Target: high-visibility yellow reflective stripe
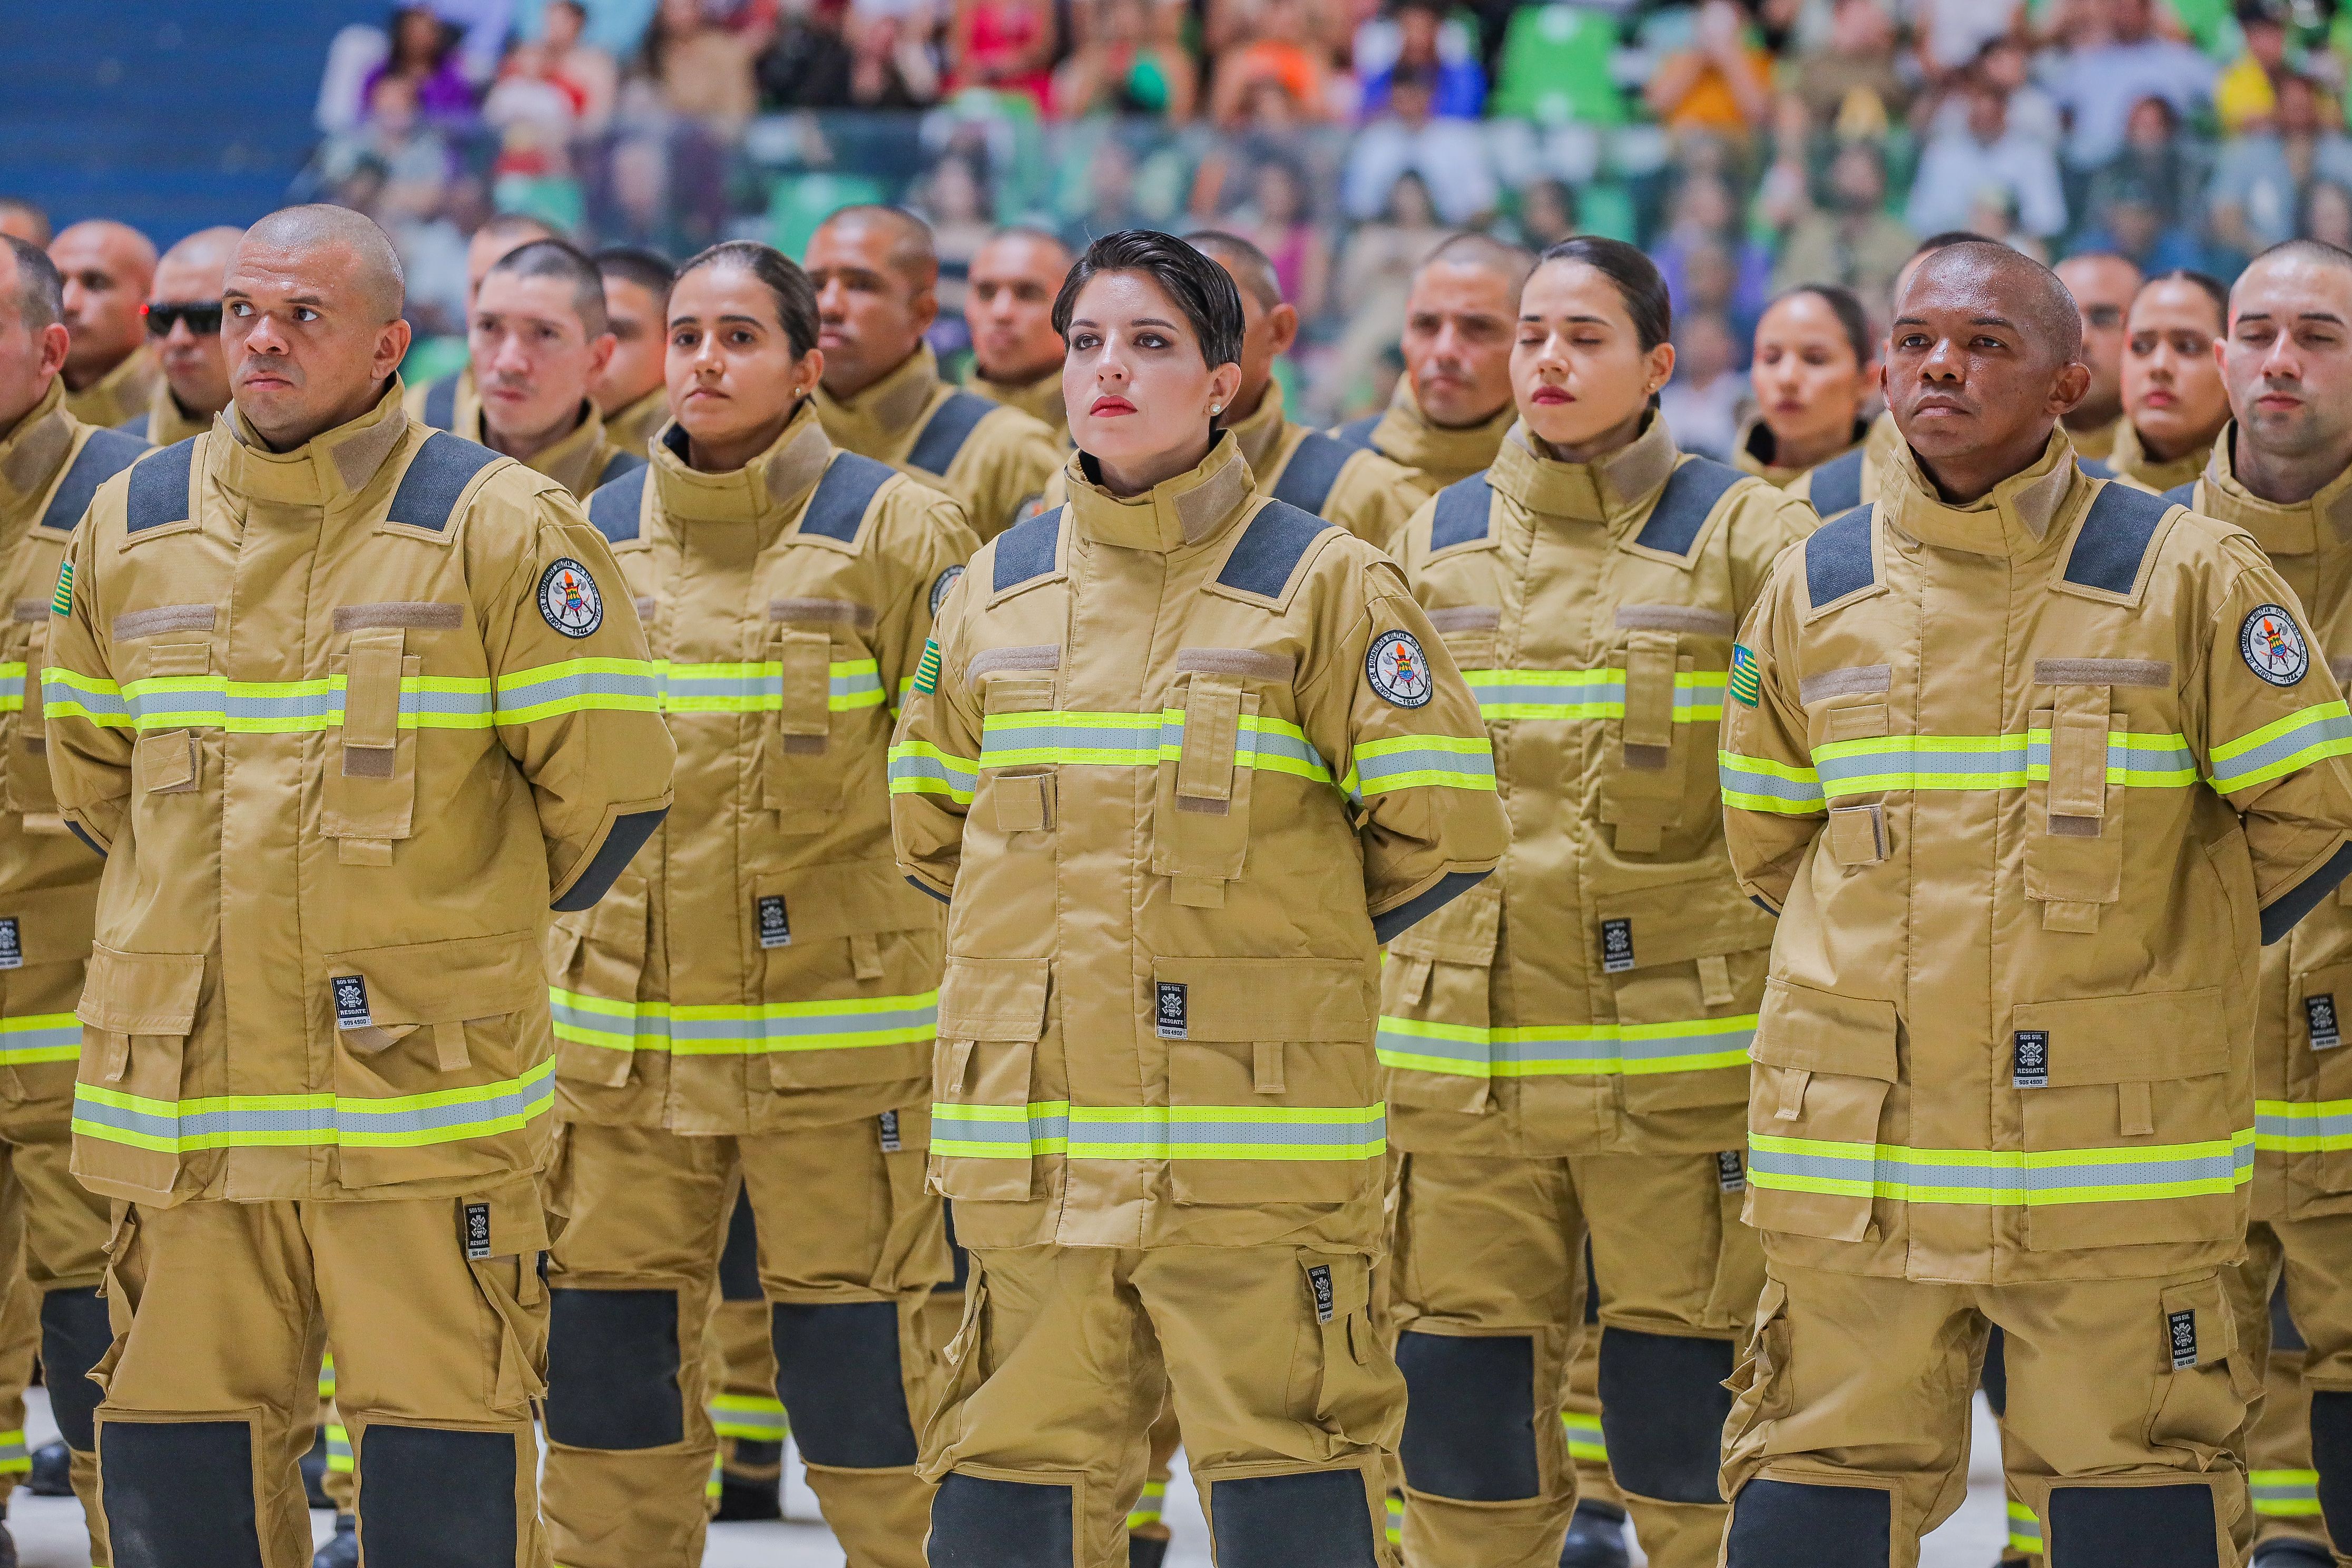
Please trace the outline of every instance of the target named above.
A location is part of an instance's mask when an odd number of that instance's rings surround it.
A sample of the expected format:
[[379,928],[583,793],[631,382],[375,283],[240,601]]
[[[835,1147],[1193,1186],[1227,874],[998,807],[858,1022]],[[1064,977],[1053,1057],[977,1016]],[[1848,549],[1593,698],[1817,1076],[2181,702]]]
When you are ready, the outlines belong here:
[[350,1474],[355,1471],[354,1457],[348,1430],[343,1425],[335,1424],[326,1426],[327,1468],[330,1472]]
[[1814,815],[1825,810],[1825,797],[1816,770],[1749,756],[1725,750],[1717,752],[1719,786],[1726,805],[1731,808],[1780,815]]
[[[1828,742],[1813,749],[1812,761],[1826,797],[1887,791],[1976,790],[2015,788],[2049,779],[2052,731],[2039,728],[2023,733],[1986,736],[1895,735]],[[2129,787],[2185,787],[2198,782],[2194,758],[2182,734],[2116,732],[2109,736],[2105,782]]]
[[553,1063],[551,1058],[514,1078],[486,1085],[397,1098],[366,1099],[329,1094],[213,1097],[173,1101],[151,1099],[89,1084],[76,1084],[72,1126],[78,1135],[162,1152],[241,1146],[415,1147],[438,1144],[521,1129],[551,1109]]
[[1491,743],[1486,736],[1460,737],[1432,733],[1391,738],[1359,744],[1352,749],[1353,766],[1340,786],[1353,799],[1413,787],[1449,787],[1493,793],[1496,785]]
[[24,661],[0,661],[0,712],[16,712],[23,710],[24,690],[27,668]]
[[1093,1160],[1267,1160],[1332,1162],[1373,1159],[1385,1152],[1385,1105],[1339,1108],[1232,1106],[1096,1108],[1055,1101],[1007,1106],[933,1103],[931,1152],[944,1157],[1020,1159],[1051,1153]]
[[2254,1510],[2263,1516],[2288,1518],[2319,1516],[2322,1510],[2317,1495],[2318,1473],[2313,1469],[2257,1469],[2249,1471],[2249,1489]]
[[719,1436],[755,1441],[780,1442],[789,1434],[789,1424],[784,1405],[774,1397],[720,1394],[711,1396],[707,1408],[714,1428]]
[[1562,1075],[1650,1075],[1746,1065],[1758,1021],[1757,1014],[1719,1018],[1639,1025],[1612,1024],[1483,1028],[1381,1016],[1376,1038],[1379,1060],[1392,1068],[1487,1079]]
[[499,677],[496,684],[496,721],[503,726],[525,724],[571,712],[594,710],[656,711],[659,703],[656,668],[651,661],[606,658],[583,658],[511,672]]
[[[1624,717],[1624,668],[1566,670],[1483,668],[1462,672],[1486,721],[1609,721]],[[1698,670],[1675,673],[1672,715],[1675,722],[1719,722],[1727,671]]]
[[[980,769],[1049,765],[1152,767],[1181,759],[1186,725],[1185,710],[1171,707],[1155,713],[1096,712],[1065,710],[995,714],[984,718]],[[1331,772],[1297,724],[1268,716],[1242,714],[1238,719],[1233,765],[1288,774],[1329,783]]]
[[82,1026],[72,1012],[0,1018],[0,1066],[21,1066],[75,1061],[79,1057]]
[[868,998],[733,1005],[615,1001],[550,987],[555,1036],[581,1044],[621,1051],[656,1051],[679,1056],[747,1055],[877,1047],[930,1040],[936,1033],[938,992]]
[[1127,1527],[1130,1531],[1156,1525],[1162,1521],[1167,1483],[1147,1479],[1136,1508],[1127,1517]]
[[2029,1506],[2015,1500],[2009,1500],[2006,1505],[2008,1542],[2012,1551],[2031,1555],[2039,1554],[2042,1548],[2042,1531],[2039,1520]]
[[2215,746],[2211,749],[2212,784],[2217,793],[2227,795],[2294,772],[2326,757],[2352,754],[2352,719],[2342,699],[2304,709]]
[[1386,1531],[1388,1541],[1393,1545],[1402,1545],[1404,1509],[1403,1500],[1396,1493],[1391,1491],[1386,1498]]
[[1598,1416],[1571,1411],[1563,1411],[1561,1416],[1569,1454],[1572,1459],[1604,1464],[1608,1462],[1608,1452],[1601,1422]]
[[[732,713],[782,710],[783,696],[782,662],[775,660],[742,663],[674,663],[658,659],[653,666],[661,710],[675,713],[715,712]],[[828,711],[844,711],[882,706],[885,697],[876,660],[831,660],[828,668]]]
[[2139,1201],[2230,1193],[2250,1181],[2255,1136],[2250,1128],[2231,1139],[2128,1148],[2046,1151],[1917,1150],[1892,1145],[1795,1139],[1750,1132],[1750,1182],[1759,1189],[1879,1198],[1921,1204],[2035,1207],[2080,1203]]
[[[234,733],[299,733],[340,728],[344,721],[348,677],[342,674],[288,682],[239,682],[213,675],[154,677],[121,685],[58,667],[42,671],[46,717],[79,717],[97,725],[136,730],[209,728]],[[583,658],[511,672],[495,681],[471,677],[404,676],[400,682],[397,723],[402,729],[476,729],[524,724],[570,712],[604,710],[652,711],[658,706],[654,666],[646,660]]]
[[32,1467],[25,1434],[22,1430],[0,1431],[0,1474],[28,1472]]
[[959,757],[921,741],[893,744],[887,752],[889,792],[894,795],[920,793],[944,795],[959,805],[970,805],[976,791],[979,764],[976,760]]
[[2294,1101],[2258,1100],[2256,1103],[2256,1148],[2267,1152],[2311,1152],[2352,1149],[2352,1100]]

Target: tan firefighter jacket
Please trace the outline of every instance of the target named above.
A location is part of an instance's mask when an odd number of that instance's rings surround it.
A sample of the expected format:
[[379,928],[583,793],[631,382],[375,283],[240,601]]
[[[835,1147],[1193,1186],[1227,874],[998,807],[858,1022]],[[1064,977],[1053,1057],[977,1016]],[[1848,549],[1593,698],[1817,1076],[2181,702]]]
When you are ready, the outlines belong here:
[[109,428],[120,426],[146,410],[155,388],[164,381],[153,347],[144,343],[94,383],[77,393],[68,390],[65,397],[66,411],[85,425]]
[[[2252,1213],[2257,1220],[2299,1219],[2352,1212],[2352,1059],[2340,1051],[2345,1034],[2340,1010],[2352,1005],[2352,880],[2340,885],[2282,941],[2263,949],[2254,1010],[2255,1150]],[[2340,683],[2352,679],[2352,471],[2336,479],[2305,502],[2284,505],[2258,499],[2233,477],[2234,425],[2218,438],[2202,479],[2177,488],[2165,497],[2248,531],[2294,592],[2331,670]]]
[[539,1167],[548,1148],[554,1062],[539,945],[548,911],[592,904],[658,824],[668,805],[672,754],[641,629],[604,542],[562,488],[480,447],[404,419],[396,379],[374,410],[284,455],[262,449],[233,412],[205,435],[152,454],[100,489],[56,585],[43,689],[52,777],[68,822],[105,857],[74,1107],[74,1173],[96,1193],[142,1202],[455,1196]]
[[594,909],[559,917],[548,942],[562,1112],[573,1120],[728,1135],[835,1123],[927,1101],[943,922],[938,902],[907,885],[892,855],[886,760],[893,719],[929,636],[932,609],[978,545],[953,502],[877,463],[834,449],[812,408],[803,406],[768,451],[741,469],[710,474],[690,468],[668,439],[656,442],[651,466],[598,492],[588,504],[641,607],[677,754],[676,806],[662,829]]
[[1594,465],[1537,457],[1524,426],[1514,428],[1492,469],[1447,489],[1415,514],[1399,552],[1409,583],[1477,699],[1494,745],[1497,789],[1511,823],[1511,847],[1497,875],[1390,942],[1378,1044],[1394,1142],[1404,1150],[1529,1157],[1599,1152],[1729,1154],[1726,1180],[1738,1176],[1751,1040],[1775,924],[1736,887],[1723,848],[1714,761],[1734,627],[1754,601],[1775,556],[1815,525],[1811,509],[1724,465],[1680,454],[1655,416],[1632,446]]
[[1974,1283],[2155,1276],[2211,1267],[2241,1255],[2255,1137],[2251,1044],[2261,942],[2281,935],[2352,867],[2352,721],[2290,588],[2246,533],[2127,487],[2084,477],[2062,430],[2036,463],[1968,508],[1942,504],[1906,447],[1876,506],[1832,520],[1780,561],[1734,653],[1721,767],[1732,865],[1748,891],[1782,912],[1754,1049],[1748,1216],[1775,1257],[1801,1267]]
[[951,906],[940,1010],[931,1169],[967,1246],[1379,1243],[1386,1117],[1374,1081],[1378,943],[1476,883],[1502,857],[1507,834],[1475,705],[1391,561],[1339,529],[1255,493],[1247,464],[1228,435],[1196,468],[1128,501],[1112,497],[1073,458],[1070,503],[1020,525],[982,550],[947,598],[891,751],[894,832],[901,868]]
[[191,416],[181,406],[167,380],[159,375],[146,408],[114,426],[153,446],[171,446],[210,428],[212,416]]
[[2212,449],[2209,443],[2169,461],[2158,459],[2146,450],[2134,425],[2126,418],[2117,423],[2110,453],[2105,458],[2081,458],[2084,471],[2095,478],[2112,478],[2143,490],[2158,493],[2195,482],[2204,469]]
[[0,653],[0,1102],[53,1101],[61,1123],[69,1102],[82,1031],[74,1015],[90,948],[100,863],[70,836],[49,784],[38,676],[48,637],[51,599],[73,529],[100,484],[148,449],[130,434],[87,426],[65,412],[63,383],[57,379],[43,400],[0,437],[0,588],[9,606]]
[[652,439],[671,418],[667,386],[658,386],[616,411],[604,416],[606,437],[624,451],[640,458],[648,457]]
[[1789,494],[1811,503],[1820,518],[1830,519],[1855,506],[1879,499],[1883,468],[1906,444],[1890,413],[1882,411],[1872,423],[1860,446],[1823,463],[1785,486]]
[[405,388],[404,405],[408,416],[432,428],[456,433],[461,428],[478,428],[479,412],[478,396],[469,364],[430,382]]
[[969,382],[969,390],[991,401],[1021,410],[1046,426],[1065,452],[1071,449],[1066,403],[1062,388],[1059,366],[1051,373],[1025,384],[1006,384],[992,380],[974,369]]
[[[581,422],[569,434],[531,457],[524,465],[534,472],[552,479],[583,502],[594,490],[643,466],[644,458],[629,454],[610,438],[602,417],[593,402],[583,400]],[[468,441],[486,445],[482,405],[477,399],[450,431]]]
[[1330,434],[1349,447],[1367,447],[1409,471],[1421,500],[1491,466],[1506,434],[1517,422],[1517,405],[1507,400],[1492,416],[1476,425],[1457,429],[1433,425],[1417,405],[1409,374],[1400,377],[1387,410],[1335,428]]
[[[1783,467],[1778,463],[1777,439],[1771,429],[1760,417],[1751,416],[1736,439],[1732,463],[1739,471],[1760,478],[1776,488],[1790,491],[1811,472],[1811,468]],[[1843,457],[1860,449],[1868,439],[1870,422],[1857,419],[1850,445],[1837,456]],[[1835,462],[1836,457],[1824,461]]]
[[1061,464],[1067,447],[1032,416],[941,381],[933,350],[926,343],[898,368],[848,401],[839,401],[819,389],[814,399],[827,435],[838,447],[884,462],[957,500],[980,538],[992,538],[1034,507]]
[[2064,432],[2074,447],[2078,460],[2105,461],[2114,450],[2119,429],[2127,423],[2127,417],[2119,416],[2117,419],[2087,431],[2068,430]]

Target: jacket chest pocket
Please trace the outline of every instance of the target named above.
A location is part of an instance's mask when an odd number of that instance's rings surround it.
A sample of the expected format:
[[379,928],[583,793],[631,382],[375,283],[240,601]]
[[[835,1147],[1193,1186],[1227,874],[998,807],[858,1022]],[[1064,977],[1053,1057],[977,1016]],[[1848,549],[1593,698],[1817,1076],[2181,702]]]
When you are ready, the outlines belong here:
[[2229,1047],[2221,992],[2205,989],[2019,1005],[2012,1010],[2010,1051],[2021,1121],[2028,1247],[2040,1252],[2145,1243],[2221,1240],[2242,1234],[2246,1219],[2242,1190],[2251,1173],[2253,1129],[2245,1125],[2247,1082]]
[[1399,1103],[1466,1114],[1484,1114],[1492,1109],[1496,1049],[1491,1029],[1491,979],[1501,924],[1501,879],[1490,877],[1408,929],[1391,942],[1381,973],[1382,999],[1376,1039],[1384,1099]]
[[1876,1238],[1873,1203],[1878,1182],[1880,1135],[1885,1105],[1898,1071],[1896,1013],[1889,1001],[1845,996],[1775,979],[1768,982],[1751,1056],[1748,1194],[1743,1217],[1756,1229],[1850,1242]]
[[[766,712],[761,733],[761,801],[762,809],[779,814],[778,830],[789,834],[815,834],[828,829],[842,811],[846,743],[835,744],[832,721],[835,702],[834,647],[830,632],[778,626],[767,629],[763,662],[777,683],[775,705]],[[856,661],[845,661],[844,686],[851,682],[847,667]]]
[[1045,959],[950,959],[940,985],[929,1156],[931,1186],[949,1198],[973,1201],[1026,1201],[1034,1195],[1035,1157],[1048,1148],[1060,1152],[1066,1144],[1068,1106],[1045,1103],[1035,1092],[1036,1058],[1045,1023],[1051,963]]
[[1173,901],[1190,907],[1219,908],[1224,903],[1226,884],[1244,876],[1248,845],[1251,797],[1259,734],[1259,698],[1232,679],[1195,674],[1180,677],[1169,706],[1183,715],[1179,754],[1171,763],[1162,755],[1158,770],[1158,795],[1153,834],[1152,873],[1171,879]]
[[127,953],[100,945],[92,950],[78,1016],[84,1027],[76,1090],[74,1173],[129,1184],[163,1197],[173,1191],[183,1148],[207,1129],[183,1123],[183,1072],[188,1038],[194,1033],[205,966],[204,954]]
[[1659,852],[1665,830],[1685,826],[1694,758],[1703,749],[1712,762],[1712,737],[1720,714],[1722,676],[1697,670],[1696,659],[1680,652],[1678,634],[1660,629],[1631,632],[1622,649],[1612,656],[1612,665],[1622,666],[1622,716],[1608,727],[1599,820],[1614,827],[1613,845],[1620,853],[1652,854]]
[[1057,823],[1057,792],[1055,684],[1052,677],[989,676],[983,684],[983,742],[981,771],[971,812],[972,821],[999,834],[1007,849],[1049,847]]
[[2043,929],[2072,932],[2095,932],[2105,907],[2121,899],[2125,789],[2109,786],[2110,758],[2121,718],[2111,714],[2110,689],[2105,686],[2058,687],[2052,706],[2034,710],[2030,720],[2027,752],[2029,821],[2027,825],[2025,865],[2027,896],[2042,905]]
[[5,651],[0,651],[0,770],[5,770],[5,792],[0,800],[8,811],[33,817],[55,817],[58,812],[47,768],[40,675],[46,655],[49,616],[47,605],[35,601],[14,606],[6,629]]
[[404,632],[395,626],[353,633],[344,652],[331,660],[330,674],[341,682],[341,723],[325,736],[321,832],[335,843],[338,861],[346,865],[389,866],[393,843],[412,837],[416,789],[416,729],[404,719],[404,693],[421,675],[422,658],[404,654]]
[[2297,1175],[2325,1193],[2352,1192],[2352,1118],[2342,1115],[2352,1097],[2352,1050],[2347,1050],[2345,1007],[2352,1007],[2352,963],[2292,975],[2285,1022],[2289,1048],[2289,1100],[2257,1103],[2257,1127],[2261,1148],[2285,1155]]

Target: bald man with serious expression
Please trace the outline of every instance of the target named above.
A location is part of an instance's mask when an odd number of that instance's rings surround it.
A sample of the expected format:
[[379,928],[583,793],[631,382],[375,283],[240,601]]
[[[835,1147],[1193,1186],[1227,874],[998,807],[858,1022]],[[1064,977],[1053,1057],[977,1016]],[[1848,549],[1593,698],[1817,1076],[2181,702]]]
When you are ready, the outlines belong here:
[[971,389],[993,401],[1019,408],[1044,422],[1067,446],[1067,415],[1059,381],[1066,344],[1052,325],[1052,307],[1074,258],[1059,238],[1036,228],[1007,228],[994,235],[973,258],[970,271],[970,302],[965,312],[973,334],[973,370]]
[[147,353],[142,314],[157,264],[155,247],[142,233],[127,225],[109,220],[89,220],[68,226],[49,246],[49,255],[65,281],[65,321],[70,341],[65,373],[68,411],[87,423],[110,426],[121,425],[146,408],[160,374],[153,354]]
[[232,226],[204,229],[173,246],[157,265],[144,314],[145,331],[154,347],[162,374],[147,409],[121,426],[158,446],[168,446],[205,430],[230,403],[230,390],[221,338],[222,294],[226,268],[244,232]]

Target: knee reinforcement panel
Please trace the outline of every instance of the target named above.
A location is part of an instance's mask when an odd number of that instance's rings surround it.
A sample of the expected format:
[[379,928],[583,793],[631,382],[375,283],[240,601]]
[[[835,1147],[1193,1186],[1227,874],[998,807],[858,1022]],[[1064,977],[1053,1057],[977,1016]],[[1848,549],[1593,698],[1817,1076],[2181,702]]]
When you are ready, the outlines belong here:
[[2219,1568],[2216,1522],[2210,1488],[2200,1483],[2139,1487],[2053,1487],[2048,1498],[2048,1562],[2053,1568]]
[[515,1505],[517,1439],[512,1433],[438,1429],[371,1423],[362,1436],[358,1459],[358,1531],[365,1562],[415,1568],[515,1568],[519,1527]]
[[1662,1501],[1690,1504],[1720,1504],[1719,1471],[1722,1437],[1732,1398],[1721,1384],[1733,1372],[1734,1346],[1727,1340],[1652,1334],[1609,1326],[1602,1330],[1598,1354],[1598,1385],[1610,1465],[1617,1484],[1628,1493]]
[[51,1290],[44,1295],[40,1314],[42,1335],[41,1352],[53,1414],[64,1439],[71,1449],[86,1453],[94,1447],[94,1414],[103,1394],[84,1373],[106,1355],[113,1338],[107,1304],[100,1300],[94,1288]]
[[1758,1479],[1748,1483],[1734,1500],[1727,1545],[1726,1568],[1887,1568],[1891,1556],[1891,1495],[1884,1489],[1803,1484]]
[[103,1505],[116,1561],[146,1568],[264,1568],[254,1500],[251,1428],[245,1422],[139,1423],[115,1421],[105,1426],[100,1448]]
[[1526,1336],[1468,1338],[1407,1332],[1401,1333],[1396,1360],[1406,1379],[1410,1395],[1401,1452],[1409,1487],[1424,1494],[1455,1500],[1486,1502],[1534,1499],[1542,1492],[1535,1430],[1533,1340]]
[[1220,1568],[1375,1568],[1377,1557],[1362,1474],[1356,1469],[1216,1480],[1209,1491],[1215,1560]]
[[2352,1541],[2352,1392],[2315,1390],[2311,1397],[2310,1429],[2313,1465],[2319,1477],[2318,1492],[2329,1534],[2336,1542]]
[[889,1468],[913,1466],[919,1448],[905,1398],[899,1348],[898,1308],[894,1301],[823,1305],[777,1304],[772,1310],[772,1342],[778,1367],[778,1392],[805,1459],[812,1464],[845,1468]]
[[684,1439],[684,1412],[679,1384],[678,1298],[675,1290],[595,1290],[562,1289],[551,1290],[546,1426],[550,1440],[573,1447],[630,1451],[677,1444]]
[[927,1551],[928,1568],[1066,1568],[1075,1559],[1074,1493],[1071,1486],[1012,1482],[952,1472],[940,1482],[932,1508]]

